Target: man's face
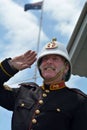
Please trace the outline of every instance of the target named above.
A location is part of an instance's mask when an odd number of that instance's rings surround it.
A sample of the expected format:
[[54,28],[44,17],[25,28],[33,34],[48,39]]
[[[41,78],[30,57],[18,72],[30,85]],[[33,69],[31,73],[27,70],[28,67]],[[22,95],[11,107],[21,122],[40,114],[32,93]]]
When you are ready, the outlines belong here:
[[42,76],[46,79],[49,79],[55,77],[58,73],[63,67],[65,62],[64,63],[64,58],[60,57],[62,56],[52,54],[50,55],[44,56],[42,59],[42,61],[40,67],[41,72]]

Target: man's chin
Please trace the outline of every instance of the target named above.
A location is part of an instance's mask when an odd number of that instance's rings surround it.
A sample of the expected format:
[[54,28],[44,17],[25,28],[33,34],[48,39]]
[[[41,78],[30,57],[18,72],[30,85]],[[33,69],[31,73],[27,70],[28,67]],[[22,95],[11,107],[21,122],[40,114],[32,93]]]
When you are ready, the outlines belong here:
[[48,75],[43,76],[43,78],[47,80],[48,80],[56,76]]

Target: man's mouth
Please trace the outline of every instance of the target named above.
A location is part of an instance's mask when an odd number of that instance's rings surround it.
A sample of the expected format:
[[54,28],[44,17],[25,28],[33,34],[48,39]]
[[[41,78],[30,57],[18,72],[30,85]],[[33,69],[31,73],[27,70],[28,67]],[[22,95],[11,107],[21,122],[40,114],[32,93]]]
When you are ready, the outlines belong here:
[[47,71],[52,70],[54,71],[56,69],[52,66],[48,66],[43,69],[45,70],[49,70]]

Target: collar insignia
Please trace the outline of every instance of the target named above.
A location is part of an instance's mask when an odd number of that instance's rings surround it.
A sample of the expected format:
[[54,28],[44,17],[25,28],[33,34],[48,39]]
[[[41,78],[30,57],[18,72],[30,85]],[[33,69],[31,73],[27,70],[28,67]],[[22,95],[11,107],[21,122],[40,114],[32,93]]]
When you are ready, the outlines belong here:
[[65,87],[65,85],[62,86],[61,84],[53,84],[55,85],[50,85],[50,90],[56,90],[61,89]]
[[49,90],[56,90],[61,89],[65,87],[66,87],[64,81],[61,82],[52,84],[48,86],[47,86],[43,84],[42,89],[44,90],[48,89]]

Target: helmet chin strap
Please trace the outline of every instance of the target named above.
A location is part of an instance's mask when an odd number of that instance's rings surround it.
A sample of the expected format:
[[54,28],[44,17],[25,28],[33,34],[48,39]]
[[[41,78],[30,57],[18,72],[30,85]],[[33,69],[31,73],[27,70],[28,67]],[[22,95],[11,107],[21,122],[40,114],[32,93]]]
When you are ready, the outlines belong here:
[[52,78],[48,79],[44,79],[44,83],[47,84],[48,84],[54,81],[60,77],[63,73],[65,69],[65,64],[61,69],[57,74],[55,74],[57,75]]

